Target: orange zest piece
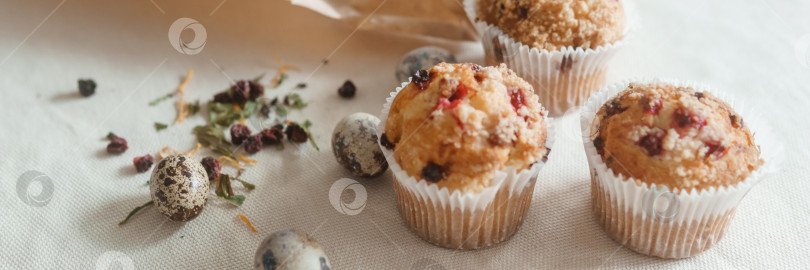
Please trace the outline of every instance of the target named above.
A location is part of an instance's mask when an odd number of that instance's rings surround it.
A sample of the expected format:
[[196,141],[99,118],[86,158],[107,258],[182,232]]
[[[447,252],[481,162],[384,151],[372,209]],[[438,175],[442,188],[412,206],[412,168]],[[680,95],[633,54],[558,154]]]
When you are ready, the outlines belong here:
[[227,156],[220,156],[219,158],[218,156],[218,161],[222,162],[225,161],[229,161],[227,162],[237,168],[242,168],[242,165],[237,161]]
[[159,159],[162,159],[169,156],[179,154],[183,154],[184,152],[172,148],[168,146],[166,146],[159,151],[158,154]]
[[187,155],[194,156],[201,148],[201,144],[198,142],[195,148],[187,153],[189,154]]
[[188,111],[186,107],[186,103],[183,99],[184,95],[184,90],[193,75],[193,69],[189,69],[188,73],[184,81],[180,85],[177,90],[179,95],[177,100],[178,114],[175,123],[179,123],[183,121],[184,117],[188,115]]
[[275,88],[276,87],[277,87],[284,73],[288,70],[293,70],[297,71],[299,70],[297,67],[290,65],[285,64],[279,59],[277,55],[274,54],[273,56],[276,63],[277,63],[282,66],[274,77],[271,82],[271,86]]
[[238,158],[246,163],[250,163],[253,164],[258,163],[256,162],[258,161],[247,158],[241,154],[237,154],[237,156]]
[[258,232],[246,216],[239,214],[235,215],[240,218],[243,222],[245,222],[248,227],[254,232]]

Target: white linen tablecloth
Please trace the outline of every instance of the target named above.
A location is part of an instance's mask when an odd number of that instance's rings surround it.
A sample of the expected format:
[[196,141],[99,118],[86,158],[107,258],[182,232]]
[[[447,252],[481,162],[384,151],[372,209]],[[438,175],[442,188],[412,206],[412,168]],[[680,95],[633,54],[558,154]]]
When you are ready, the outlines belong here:
[[[139,269],[250,268],[258,242],[274,231],[291,228],[310,232],[324,247],[335,269],[400,269],[671,268],[807,268],[810,264],[810,187],[807,183],[810,127],[804,118],[810,115],[810,1],[636,1],[643,26],[625,49],[614,58],[608,82],[636,76],[660,76],[704,82],[745,100],[769,118],[787,151],[780,172],[764,180],[745,197],[723,241],[706,253],[684,260],[665,260],[639,255],[620,246],[605,234],[592,215],[587,164],[579,137],[578,114],[556,119],[559,135],[548,164],[541,172],[531,208],[520,231],[510,241],[481,251],[453,251],[432,246],[409,231],[396,211],[390,172],[375,180],[360,180],[368,195],[365,207],[358,215],[344,215],[330,204],[329,189],[336,180],[351,176],[337,164],[331,152],[330,137],[335,123],[344,116],[357,111],[379,114],[385,97],[398,85],[393,68],[403,53],[420,46],[437,45],[453,51],[461,61],[482,62],[483,52],[479,43],[420,39],[389,33],[358,31],[285,1],[177,1],[1,0],[0,7],[0,223],[0,268],[83,268],[133,266]],[[284,152],[265,150],[251,157],[260,162],[245,171],[243,178],[257,184],[257,190],[235,189],[248,197],[239,209],[213,198],[198,218],[185,224],[168,221],[154,209],[145,209],[124,226],[117,225],[131,209],[151,199],[145,182],[150,173],[136,174],[131,159],[169,146],[184,150],[195,147],[191,128],[206,122],[200,115],[156,133],[153,122],[171,123],[176,115],[172,100],[150,108],[149,101],[175,90],[189,69],[196,71],[186,90],[186,100],[207,100],[237,79],[250,78],[266,71],[271,77],[280,66],[273,57],[299,67],[280,88],[266,91],[270,97],[289,91],[297,82],[306,81],[308,88],[299,92],[310,106],[289,116],[295,120],[311,119],[319,151],[306,144],[288,147]],[[173,49],[166,37],[170,24],[182,16],[195,19],[206,28],[207,42],[199,54],[185,55]],[[129,150],[121,155],[106,154],[104,136],[111,131],[129,140]],[[97,93],[88,99],[77,95],[76,80],[90,77],[98,83]],[[348,78],[357,85],[358,95],[352,100],[340,99],[335,90]],[[45,176],[18,191],[29,171],[40,172]],[[235,215],[248,216],[260,233],[253,233]],[[24,194],[43,195],[44,202],[26,202]],[[255,130],[261,125],[253,119],[247,123]]]

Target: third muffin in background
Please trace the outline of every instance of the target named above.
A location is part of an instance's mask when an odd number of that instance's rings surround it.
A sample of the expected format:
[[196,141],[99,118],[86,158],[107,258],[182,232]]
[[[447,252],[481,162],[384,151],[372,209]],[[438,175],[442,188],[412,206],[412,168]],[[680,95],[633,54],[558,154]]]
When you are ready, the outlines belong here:
[[554,116],[561,114],[568,109],[582,104],[590,94],[604,84],[607,65],[629,31],[623,1],[603,0],[576,1],[571,0],[466,0],[465,5],[468,15],[482,35],[482,39],[485,49],[487,64],[491,65],[505,63],[533,85],[542,102]]

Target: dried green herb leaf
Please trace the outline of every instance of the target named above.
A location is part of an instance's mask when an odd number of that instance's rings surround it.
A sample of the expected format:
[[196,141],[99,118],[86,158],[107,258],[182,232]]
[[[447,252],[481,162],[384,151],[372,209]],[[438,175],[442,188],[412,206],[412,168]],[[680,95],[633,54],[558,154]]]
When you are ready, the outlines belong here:
[[235,180],[241,183],[245,188],[249,190],[253,190],[255,189],[255,185],[238,178],[233,178],[233,180]]
[[186,106],[188,113],[189,111],[189,116],[195,115],[200,109],[199,101],[197,101],[193,103],[187,103]]
[[289,111],[288,110],[286,107],[282,106],[275,106],[275,110],[276,114],[280,117],[285,117],[287,116]]
[[106,134],[106,138],[109,140],[112,140],[119,137],[115,134],[111,132],[109,132],[107,136]]
[[198,142],[203,146],[209,148],[214,151],[220,154],[236,159],[233,153],[230,149],[230,144],[225,138],[224,132],[224,128],[219,127],[215,125],[207,125],[203,126],[196,126],[191,132],[196,135]]
[[307,87],[307,84],[303,82],[299,83],[296,86],[297,89],[302,89]]
[[162,123],[156,122],[155,121],[154,126],[157,132],[158,131],[159,131],[167,128],[168,126],[169,125]]
[[225,197],[221,197],[232,204],[236,206],[241,206],[243,203],[245,199],[245,196],[243,195],[234,195],[236,196]]
[[153,202],[151,199],[150,201],[138,207],[137,207],[130,212],[125,219],[118,224],[119,226],[123,225],[134,215],[139,211],[144,208],[149,206],[153,204]]
[[214,124],[224,127],[228,127],[229,126],[241,118],[248,118],[258,110],[258,102],[254,101],[247,101],[243,109],[239,110],[235,109],[232,104],[213,102],[209,103],[209,121]]
[[301,109],[306,107],[308,104],[304,102],[303,101],[300,96],[296,93],[290,93],[285,96],[284,101],[285,105],[289,106],[293,108]]
[[174,93],[169,93],[154,100],[149,103],[149,106],[154,106],[172,97],[173,97]]
[[258,83],[261,79],[265,77],[266,73],[266,72],[263,73],[253,79],[253,81]]

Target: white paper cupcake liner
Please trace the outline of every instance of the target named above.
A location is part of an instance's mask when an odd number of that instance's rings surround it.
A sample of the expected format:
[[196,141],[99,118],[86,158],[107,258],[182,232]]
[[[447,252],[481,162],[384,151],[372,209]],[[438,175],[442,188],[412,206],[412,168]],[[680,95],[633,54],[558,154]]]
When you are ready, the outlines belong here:
[[[682,258],[694,256],[712,247],[721,239],[733,216],[737,206],[750,189],[767,175],[775,171],[783,156],[783,149],[767,124],[766,119],[750,108],[707,86],[664,79],[633,79],[607,86],[592,96],[583,107],[581,118],[582,136],[591,173],[593,208],[598,220],[613,239],[632,250],[643,254],[667,258]],[[617,176],[605,165],[590,138],[595,116],[601,106],[625,89],[630,82],[649,83],[666,83],[708,92],[730,104],[736,112],[743,116],[746,124],[755,136],[755,143],[760,146],[764,164],[745,179],[734,186],[704,189],[676,190],[671,191],[664,185],[638,185],[632,177]]]
[[[461,249],[473,249],[484,248],[506,240],[516,232],[529,208],[537,176],[545,162],[539,161],[528,169],[519,172],[510,167],[496,172],[491,185],[478,193],[467,193],[456,190],[451,192],[445,187],[440,189],[438,185],[409,176],[397,163],[392,151],[381,145],[382,150],[393,174],[395,189],[400,213],[405,221],[413,231],[430,243],[446,248]],[[405,83],[392,92],[384,105],[377,130],[378,139],[382,136],[390,107],[395,97],[410,81]],[[555,136],[550,117],[546,117],[547,131],[546,147],[551,149]]]
[[540,102],[549,110],[552,116],[562,115],[569,109],[582,105],[592,92],[597,90],[604,85],[608,63],[619,49],[630,39],[632,33],[638,27],[639,23],[632,6],[628,1],[622,1],[626,17],[626,25],[622,39],[610,44],[591,49],[576,48],[571,46],[556,51],[540,50],[521,43],[510,37],[498,27],[477,19],[477,0],[464,0],[464,5],[467,16],[473,24],[481,37],[484,48],[486,65],[494,65],[505,63],[522,78],[533,85],[536,93],[540,98]]

